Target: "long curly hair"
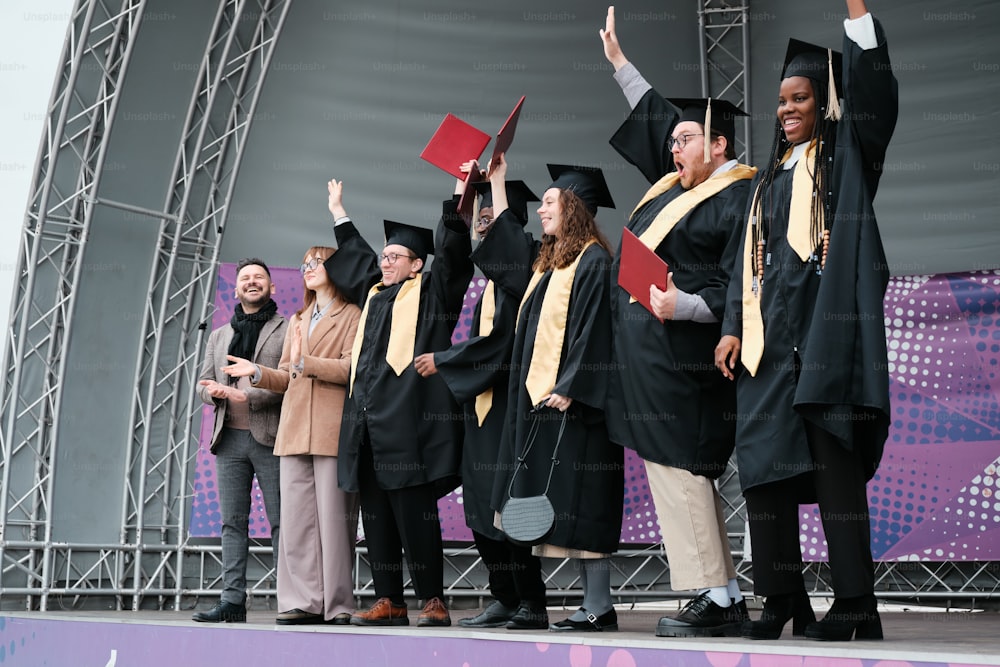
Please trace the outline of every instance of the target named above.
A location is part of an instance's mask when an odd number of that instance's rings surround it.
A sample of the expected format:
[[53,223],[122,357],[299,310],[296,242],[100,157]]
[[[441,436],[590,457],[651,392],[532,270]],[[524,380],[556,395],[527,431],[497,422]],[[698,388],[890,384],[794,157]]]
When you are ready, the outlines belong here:
[[[337,251],[335,248],[323,246],[313,246],[303,255],[303,264],[309,256],[320,260],[320,265]],[[295,313],[301,317],[303,314],[311,311],[316,301],[316,292],[308,288],[305,283],[305,279],[303,274],[303,292],[302,307]],[[336,284],[327,276],[328,281],[332,287],[334,298],[342,298],[340,291]]]
[[[813,188],[812,206],[810,214],[810,233],[814,250],[822,244],[823,233],[832,223],[830,177],[833,165],[837,122],[826,118],[826,112],[829,102],[828,85],[809,78],[816,105],[815,121],[811,140],[816,140],[815,168],[812,174]],[[773,214],[771,186],[775,175],[780,168],[783,156],[792,145],[786,138],[779,119],[776,118],[774,134],[770,155],[762,172],[760,186],[755,193],[751,208],[751,221],[755,223],[753,227],[753,245],[745,250],[755,259],[757,244],[761,241],[767,242],[768,231],[765,227],[765,221],[770,221]]]
[[562,218],[558,237],[546,234],[542,235],[540,252],[533,266],[534,270],[542,272],[565,267],[571,264],[582,251],[588,242],[593,239],[611,254],[611,245],[597,225],[594,217],[587,208],[585,203],[571,190],[561,189],[559,193],[559,200]]

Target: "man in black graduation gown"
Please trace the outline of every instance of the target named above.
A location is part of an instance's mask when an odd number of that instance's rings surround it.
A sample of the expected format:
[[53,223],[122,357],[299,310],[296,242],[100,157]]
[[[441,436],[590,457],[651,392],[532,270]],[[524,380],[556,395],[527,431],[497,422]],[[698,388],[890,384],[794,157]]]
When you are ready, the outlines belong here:
[[[343,184],[332,180],[329,186],[338,250],[324,263],[329,277],[351,297],[364,306],[352,354],[351,378],[340,435],[338,482],[341,489],[360,493],[363,522],[377,600],[370,609],[352,615],[352,625],[408,625],[403,595],[402,550],[406,556],[415,592],[425,603],[417,626],[450,626],[450,617],[443,603],[443,550],[436,500],[458,485],[462,435],[461,412],[441,378],[419,376],[411,361],[418,353],[447,349],[473,270],[469,234],[452,198],[445,202],[435,241],[431,230],[385,221],[385,246],[379,255],[365,242],[343,210],[339,191]],[[436,255],[433,270],[422,271],[428,254]]]
[[735,116],[745,114],[728,102],[699,99],[671,99],[672,105],[658,95],[624,56],[615,35],[613,7],[602,35],[606,57],[616,69],[615,77],[633,108],[632,113],[611,139],[612,146],[643,173],[652,186],[634,210],[626,226],[670,267],[665,291],[650,287],[654,315],[616,284],[619,273],[633,268],[621,264],[621,249],[616,253],[612,270],[613,365],[618,369],[609,383],[607,418],[612,441],[635,450],[644,461],[670,568],[673,589],[700,591],[677,616],[660,618],[656,631],[659,636],[734,636],[748,616],[736,578],[721,500],[714,481],[724,472],[734,447],[735,391],[714,370],[714,344],[725,310],[725,297],[753,169],[734,160]]
[[[463,627],[506,627],[510,629],[547,629],[548,623],[540,559],[532,555],[530,547],[512,543],[494,525],[494,511],[490,504],[507,402],[511,351],[518,307],[531,274],[531,265],[525,256],[520,263],[483,261],[476,249],[472,255],[473,261],[489,281],[475,310],[469,339],[456,344],[447,350],[420,355],[415,361],[416,368],[424,377],[438,373],[466,412],[462,462],[463,504],[466,520],[489,576],[489,588],[495,600],[476,616],[458,621]],[[484,239],[494,222],[523,227],[527,221],[527,202],[539,200],[522,181],[504,182],[506,163],[501,162],[502,168],[494,169],[490,180],[477,184],[476,189],[482,193],[475,231]]]

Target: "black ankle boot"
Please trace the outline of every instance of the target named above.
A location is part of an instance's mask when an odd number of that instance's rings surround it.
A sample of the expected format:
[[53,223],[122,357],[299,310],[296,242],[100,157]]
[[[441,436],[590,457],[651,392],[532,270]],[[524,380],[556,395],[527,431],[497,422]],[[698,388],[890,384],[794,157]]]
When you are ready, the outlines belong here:
[[778,639],[781,635],[783,629],[788,620],[792,619],[793,623],[792,630],[794,635],[802,635],[809,624],[814,623],[816,619],[807,594],[804,590],[793,594],[773,595],[766,597],[760,620],[744,623],[741,630],[742,637],[753,639]]
[[829,611],[821,621],[810,624],[805,631],[805,637],[812,639],[830,641],[847,641],[853,639],[870,639],[879,640],[883,639],[883,633],[874,595],[868,595],[852,598],[836,598]]

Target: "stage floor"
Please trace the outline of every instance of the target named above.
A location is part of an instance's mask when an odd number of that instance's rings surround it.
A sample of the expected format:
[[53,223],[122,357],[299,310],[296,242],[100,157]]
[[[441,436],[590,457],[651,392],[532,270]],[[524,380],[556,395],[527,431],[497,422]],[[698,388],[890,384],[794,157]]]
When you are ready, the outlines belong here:
[[[886,607],[882,614],[885,641],[820,642],[791,638],[791,625],[786,626],[784,638],[774,641],[752,641],[735,638],[689,639],[655,637],[654,628],[665,609],[634,609],[618,606],[620,631],[609,633],[553,633],[545,631],[471,630],[456,626],[448,628],[362,628],[347,626],[276,626],[272,610],[250,610],[246,624],[203,624],[190,621],[191,612],[98,612],[94,611],[0,612],[0,662],[1,666],[98,667],[140,666],[147,667],[257,665],[326,665],[396,667],[544,667],[661,667],[677,665],[704,667],[925,667],[977,665],[1000,665],[1000,620],[995,612],[900,611],[900,607]],[[560,620],[573,610],[550,607],[550,620]],[[453,611],[453,621],[476,614],[478,610]],[[410,610],[411,622],[415,622],[417,612]]]

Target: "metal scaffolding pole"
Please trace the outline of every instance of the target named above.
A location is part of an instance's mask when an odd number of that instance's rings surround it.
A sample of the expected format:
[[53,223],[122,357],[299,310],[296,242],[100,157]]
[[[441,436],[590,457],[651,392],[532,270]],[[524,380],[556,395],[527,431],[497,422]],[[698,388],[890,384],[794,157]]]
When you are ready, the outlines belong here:
[[[184,588],[183,555],[187,537],[187,500],[191,494],[188,468],[198,449],[197,435],[192,429],[202,405],[195,393],[206,328],[211,320],[219,252],[233,190],[261,89],[291,0],[221,0],[204,54],[174,165],[171,187],[166,201],[144,309],[144,332],[138,352],[137,376],[130,420],[133,436],[128,449],[128,469],[123,490],[122,542],[134,545],[135,555],[131,572],[121,571],[122,582],[131,577],[132,608],[137,609],[146,590],[173,591],[173,605],[178,606]],[[150,545],[173,545],[174,551],[153,553],[146,548]],[[158,607],[165,605],[165,597],[161,592]]]
[[[52,93],[19,251],[17,283],[4,353],[2,409],[2,494],[0,498],[0,591],[16,576],[31,593],[26,596],[26,608],[33,608],[35,594],[41,610],[47,609],[52,563],[52,508],[59,410],[65,376],[67,352],[72,332],[75,296],[94,208],[92,201],[99,187],[110,131],[145,0],[124,0],[117,9],[91,0],[79,0],[74,8],[61,60],[63,66]],[[11,547],[10,539],[19,535],[25,538],[21,547]],[[11,470],[32,470],[32,475],[11,475]]]
[[[750,106],[749,34],[749,0],[730,2],[723,0],[698,0],[698,11],[700,30],[700,62],[702,96],[726,100],[749,112]],[[736,156],[743,162],[749,163],[751,154],[750,120],[745,120],[741,131],[736,135]]]

